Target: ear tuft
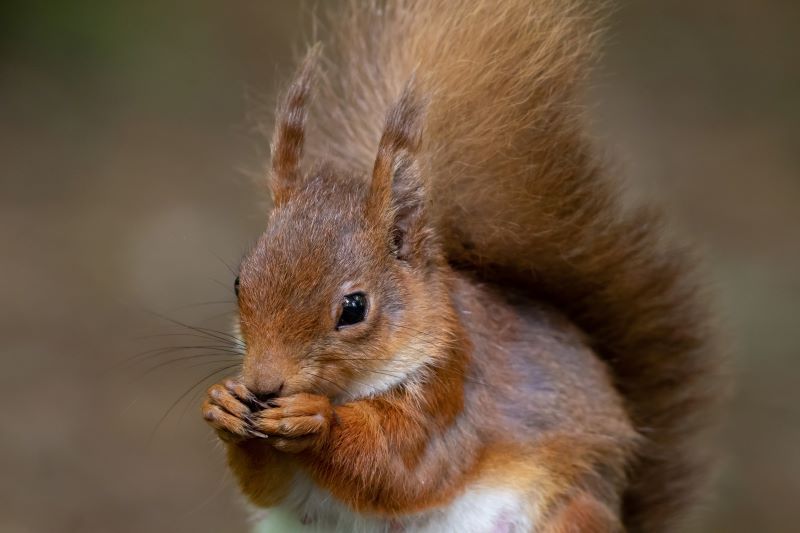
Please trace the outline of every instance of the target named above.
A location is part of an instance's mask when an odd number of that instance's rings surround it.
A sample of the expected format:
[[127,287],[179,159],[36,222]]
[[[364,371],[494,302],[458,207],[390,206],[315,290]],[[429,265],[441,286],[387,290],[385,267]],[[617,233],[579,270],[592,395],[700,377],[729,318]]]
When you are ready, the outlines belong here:
[[407,159],[412,158],[417,153],[422,137],[423,116],[424,106],[416,94],[414,77],[407,84],[397,102],[389,111],[378,148],[378,152],[374,166],[371,187],[373,196],[380,200],[388,201],[390,197],[393,183],[396,179],[402,179],[402,171],[409,166]]
[[383,133],[379,144],[370,187],[369,210],[374,220],[381,221],[381,225],[388,233],[392,248],[399,258],[408,259],[422,243],[424,220],[423,213],[425,197],[421,171],[416,157],[421,143],[425,104],[416,94],[415,83],[413,77],[406,86],[397,102],[388,113]]
[[305,137],[305,125],[308,113],[307,108],[322,46],[318,43],[309,50],[298,71],[294,80],[289,87],[276,112],[276,124],[271,145],[271,167],[272,171],[271,184],[274,206],[283,203],[300,178],[300,165]]

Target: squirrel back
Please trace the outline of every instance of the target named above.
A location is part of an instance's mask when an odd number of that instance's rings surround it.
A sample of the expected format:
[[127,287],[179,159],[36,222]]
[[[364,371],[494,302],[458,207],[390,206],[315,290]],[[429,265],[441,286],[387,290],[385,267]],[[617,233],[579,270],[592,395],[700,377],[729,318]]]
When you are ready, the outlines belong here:
[[636,429],[643,437],[623,501],[624,522],[629,531],[662,531],[696,498],[707,469],[698,441],[717,392],[710,385],[717,367],[708,308],[690,267],[691,257],[684,249],[664,241],[657,214],[648,209],[622,209],[616,189],[583,134],[577,93],[599,45],[597,40],[605,11],[576,0],[398,0],[386,4],[371,2],[368,8],[355,2],[334,17],[333,46],[325,52],[335,65],[320,81],[312,111],[314,127],[306,143],[306,151],[348,168],[369,168],[383,129],[385,113],[411,80],[414,92],[425,97],[424,134],[415,153],[427,191],[428,211],[450,263],[495,284],[542,299],[556,306],[587,334],[596,353],[606,362]]

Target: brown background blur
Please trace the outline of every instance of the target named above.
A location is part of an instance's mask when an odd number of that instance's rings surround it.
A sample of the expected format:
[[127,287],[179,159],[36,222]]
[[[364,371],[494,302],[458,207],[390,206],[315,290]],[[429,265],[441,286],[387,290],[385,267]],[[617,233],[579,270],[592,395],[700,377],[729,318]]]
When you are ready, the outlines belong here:
[[[197,344],[193,337],[143,337],[182,330],[151,312],[223,330],[229,322],[233,275],[222,262],[234,266],[263,226],[264,216],[252,175],[258,173],[266,146],[251,116],[263,108],[290,68],[291,48],[310,32],[308,9],[292,2],[225,1],[131,2],[6,2],[0,8],[0,417],[0,532],[99,531],[244,531],[245,516],[214,439],[199,417],[200,385],[169,410],[172,403],[215,368],[213,358],[176,359],[196,352],[176,351],[115,368],[119,361],[153,348]],[[800,524],[800,70],[800,2],[748,0],[656,1],[625,1],[613,18],[608,49],[587,99],[601,146],[614,156],[636,187],[664,203],[681,229],[696,239],[707,252],[724,322],[728,325],[738,385],[724,433],[719,491],[692,532],[791,532]],[[176,363],[148,370],[172,358]]]

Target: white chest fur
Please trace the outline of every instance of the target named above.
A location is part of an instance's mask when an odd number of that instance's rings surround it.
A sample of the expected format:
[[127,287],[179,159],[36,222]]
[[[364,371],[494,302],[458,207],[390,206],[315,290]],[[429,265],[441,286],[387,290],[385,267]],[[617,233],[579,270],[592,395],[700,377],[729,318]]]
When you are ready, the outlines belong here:
[[287,530],[270,524],[275,520],[286,520],[285,515],[289,513],[305,524],[291,529],[308,532],[387,533],[403,532],[438,533],[506,533],[528,532],[533,530],[532,503],[523,494],[505,489],[483,486],[479,483],[470,486],[448,506],[418,514],[389,519],[355,513],[335,499],[330,493],[315,486],[307,478],[296,480],[290,495],[280,509],[258,511],[256,530],[260,533]]

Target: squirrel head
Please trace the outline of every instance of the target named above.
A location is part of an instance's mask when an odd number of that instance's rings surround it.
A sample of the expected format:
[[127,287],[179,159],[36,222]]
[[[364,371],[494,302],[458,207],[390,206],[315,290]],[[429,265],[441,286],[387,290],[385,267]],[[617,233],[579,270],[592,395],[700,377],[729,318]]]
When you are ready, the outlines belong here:
[[243,369],[245,384],[258,395],[279,395],[312,392],[339,398],[359,397],[383,390],[403,380],[443,350],[448,330],[440,325],[450,313],[443,273],[444,261],[434,233],[427,220],[420,167],[415,157],[421,140],[423,106],[410,83],[388,114],[371,175],[343,172],[324,162],[303,173],[300,166],[305,134],[306,108],[318,53],[313,49],[279,107],[272,145],[271,184],[273,203],[267,229],[241,264],[237,287],[241,334],[247,347]]

